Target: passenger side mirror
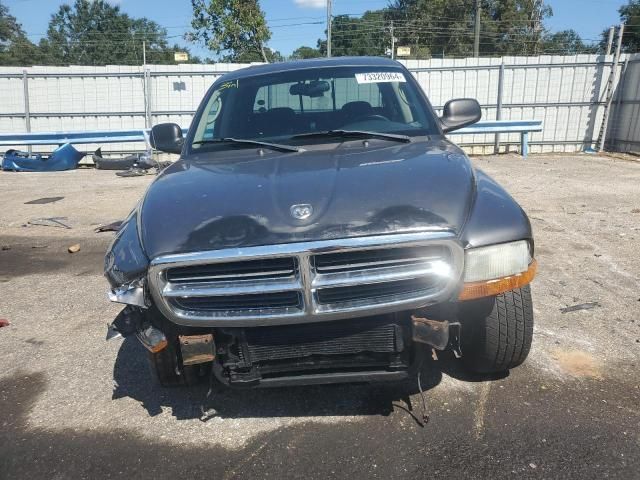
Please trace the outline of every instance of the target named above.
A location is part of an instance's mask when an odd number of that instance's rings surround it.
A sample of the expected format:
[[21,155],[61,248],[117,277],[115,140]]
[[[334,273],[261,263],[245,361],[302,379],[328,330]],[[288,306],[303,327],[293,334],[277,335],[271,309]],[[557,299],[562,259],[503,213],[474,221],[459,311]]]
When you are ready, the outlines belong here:
[[477,100],[473,99],[456,99],[450,101],[445,104],[442,117],[439,119],[444,133],[448,133],[471,125],[477,122],[481,119],[482,115],[481,107]]
[[181,128],[179,125],[172,123],[162,123],[152,127],[150,138],[150,143],[153,148],[167,153],[180,154],[184,143],[183,133]]

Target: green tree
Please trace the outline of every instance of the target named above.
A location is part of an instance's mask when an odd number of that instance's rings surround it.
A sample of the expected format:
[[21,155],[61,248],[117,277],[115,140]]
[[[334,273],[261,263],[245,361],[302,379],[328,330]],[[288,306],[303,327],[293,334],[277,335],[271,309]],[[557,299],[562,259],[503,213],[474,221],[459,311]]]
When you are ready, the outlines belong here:
[[[390,38],[385,23],[386,10],[381,10],[365,12],[362,17],[351,17],[347,15],[340,15],[333,18],[332,23],[332,56],[362,56],[366,55],[379,56],[385,55],[386,48],[390,46]],[[321,56],[326,55],[326,41],[318,44]]]
[[[625,27],[622,44],[624,52],[629,53],[635,53],[640,51],[640,0],[631,0],[626,4],[619,8],[620,22],[625,23]],[[602,50],[604,51],[606,47],[609,33],[609,28],[602,32],[602,39],[600,45]]]
[[[306,59],[317,58],[323,56],[320,50],[316,48],[305,46],[301,46],[292,52],[290,58],[294,60]],[[326,48],[326,41],[325,43],[325,50]]]
[[[391,5],[388,15],[398,23],[397,33],[400,43],[411,47],[422,57],[426,55],[468,56],[473,54],[475,14],[474,1],[470,0],[395,0]],[[539,54],[545,33],[544,20],[552,15],[552,9],[541,0],[481,0],[481,22],[480,55],[507,55],[511,54],[526,55]]]
[[210,50],[218,55],[224,53],[223,59],[227,61],[243,62],[260,61],[269,62],[269,54],[265,46],[271,36],[264,15],[257,0],[191,0],[193,11],[193,38],[201,42]]
[[566,30],[550,34],[546,34],[542,40],[542,51],[546,53],[553,53],[569,55],[571,54],[588,53],[597,53],[598,47],[594,45],[589,45],[585,44],[578,33],[573,30]]
[[40,48],[47,63],[64,65],[73,64],[86,64],[95,65],[118,64],[134,65],[143,63],[143,40],[146,44],[146,55],[147,63],[175,63],[173,55],[175,51],[188,51],[176,45],[169,47],[166,30],[154,22],[145,18],[134,19],[121,12],[119,7],[104,0],[75,0],[73,6],[64,3],[50,19],[46,38],[40,42]]
[[[446,56],[472,56],[474,48],[474,36],[475,16],[474,0],[390,0],[387,9],[367,12],[360,19],[341,16],[334,17],[332,25],[332,54],[337,56],[344,55],[385,55],[391,45],[390,29],[393,21],[394,34],[397,46],[407,46],[411,48],[412,58],[424,58]],[[585,44],[573,30],[550,34],[543,23],[554,13],[542,0],[481,0],[481,21],[480,54],[485,56],[498,55],[537,55],[547,51],[551,53],[566,53],[591,52],[593,48]],[[318,46],[322,54],[326,53],[326,42],[319,39]]]
[[21,25],[14,16],[10,15],[8,8],[0,3],[0,65],[26,66],[30,66],[36,63],[41,63],[41,57],[38,47],[28,39]]

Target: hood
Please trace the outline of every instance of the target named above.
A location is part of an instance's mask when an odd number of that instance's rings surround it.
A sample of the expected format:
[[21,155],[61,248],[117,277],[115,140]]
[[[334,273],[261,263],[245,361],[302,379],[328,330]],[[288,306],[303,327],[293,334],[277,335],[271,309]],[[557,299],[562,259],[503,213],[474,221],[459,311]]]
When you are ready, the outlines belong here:
[[[474,175],[469,160],[459,149],[445,140],[436,140],[389,145],[388,141],[370,140],[366,148],[361,141],[349,141],[329,149],[311,150],[299,153],[283,153],[245,149],[201,154],[176,163],[164,171],[149,188],[141,208],[141,238],[150,259],[160,255],[237,247],[440,229],[449,229],[458,234],[469,213],[474,193]],[[291,212],[294,205],[305,206],[297,211],[309,214],[309,204],[312,211],[308,218],[296,219]],[[218,160],[224,154],[224,162]]]

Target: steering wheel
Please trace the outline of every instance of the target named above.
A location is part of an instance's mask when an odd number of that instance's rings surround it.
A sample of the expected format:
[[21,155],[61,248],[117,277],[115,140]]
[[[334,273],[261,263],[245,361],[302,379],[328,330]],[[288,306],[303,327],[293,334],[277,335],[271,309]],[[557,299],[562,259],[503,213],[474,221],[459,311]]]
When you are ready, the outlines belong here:
[[386,117],[382,115],[376,114],[368,114],[357,117],[350,122],[348,123],[354,123],[366,121],[371,120],[380,120],[389,122],[390,120]]

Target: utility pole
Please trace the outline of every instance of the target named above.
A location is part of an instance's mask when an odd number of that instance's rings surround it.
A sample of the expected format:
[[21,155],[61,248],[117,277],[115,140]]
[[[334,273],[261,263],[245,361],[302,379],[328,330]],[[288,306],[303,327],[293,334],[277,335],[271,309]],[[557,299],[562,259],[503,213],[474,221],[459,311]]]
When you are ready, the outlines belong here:
[[474,50],[474,57],[479,57],[480,35],[480,25],[481,27],[480,16],[481,11],[480,4],[480,0],[475,0],[475,27]]
[[607,43],[606,55],[610,55],[612,50],[613,42],[614,38],[615,28],[613,25],[609,30],[608,42]]
[[619,28],[616,49],[610,76],[606,88],[606,101],[603,115],[603,119],[598,139],[597,146],[598,151],[603,151],[606,145],[606,141],[609,117],[613,99],[614,91],[614,84],[617,74],[618,66],[620,59],[625,25],[623,22]]
[[531,15],[533,36],[535,40],[534,45],[534,54],[537,55],[539,54],[539,50],[541,38],[542,20],[543,0],[534,0],[533,5],[532,11]]
[[146,67],[146,41],[144,41],[142,42],[143,52],[143,67]]
[[395,57],[395,42],[394,23],[392,19],[390,22],[391,48],[391,59],[393,60]]
[[332,32],[331,34],[332,14],[332,0],[327,0],[327,57],[330,58],[331,56],[331,40]]

